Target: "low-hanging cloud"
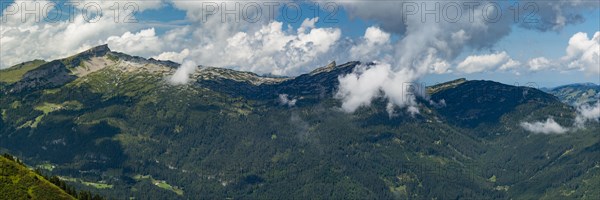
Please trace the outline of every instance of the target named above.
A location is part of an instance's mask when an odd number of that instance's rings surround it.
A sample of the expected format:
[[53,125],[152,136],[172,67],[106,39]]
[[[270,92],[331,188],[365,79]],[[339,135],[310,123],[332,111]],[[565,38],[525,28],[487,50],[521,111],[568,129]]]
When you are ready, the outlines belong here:
[[[186,12],[186,18],[191,24],[171,26],[162,35],[157,35],[153,28],[143,24],[114,23],[115,19],[108,14],[92,24],[81,15],[74,16],[74,22],[64,21],[53,23],[35,23],[31,18],[23,24],[19,15],[3,16],[8,22],[3,24],[1,43],[3,57],[0,61],[0,67],[5,67],[25,61],[39,58],[50,59],[65,57],[103,43],[108,43],[113,49],[141,56],[180,61],[186,59],[205,65],[230,68],[263,74],[296,75],[310,71],[316,67],[334,60],[345,60],[378,61],[378,65],[359,70],[350,75],[340,77],[340,90],[337,95],[342,100],[344,110],[351,112],[362,106],[368,106],[373,98],[383,96],[389,101],[388,112],[392,113],[394,108],[408,106],[413,114],[417,105],[413,95],[405,96],[404,85],[416,82],[422,77],[431,73],[448,73],[452,71],[451,63],[466,50],[491,49],[500,40],[511,33],[515,24],[524,28],[542,31],[559,31],[567,25],[583,22],[580,10],[599,7],[596,1],[532,1],[539,8],[534,17],[538,23],[528,23],[523,16],[516,22],[514,16],[503,15],[497,20],[489,20],[490,14],[500,9],[505,9],[517,2],[522,7],[531,1],[457,1],[452,2],[418,1],[334,1],[343,7],[349,15],[374,22],[378,26],[366,28],[364,36],[355,40],[343,37],[341,29],[315,26],[320,21],[318,17],[305,19],[296,30],[282,22],[266,16],[255,22],[224,22],[220,12],[210,16],[201,14],[204,1],[137,1],[141,11],[161,7],[167,2]],[[560,60],[572,69],[582,69],[600,73],[598,62],[599,31],[591,39],[584,33],[574,35],[569,42],[566,56]],[[473,56],[456,70],[467,72],[477,72],[494,68],[501,70],[511,69],[519,64],[503,52],[493,54]],[[233,8],[237,2],[229,1],[215,1],[210,3]],[[554,61],[539,58],[538,68]],[[407,14],[404,5],[414,6],[416,13]],[[423,15],[424,10],[435,8],[437,15]],[[450,4],[458,4],[460,9],[441,9]],[[185,80],[184,72],[179,72],[177,80]],[[447,16],[462,16],[456,20],[449,20]],[[28,3],[35,1],[15,1],[15,4]],[[101,3],[103,8],[113,4]],[[393,36],[400,36],[393,42]],[[270,9],[262,6],[263,11]]]
[[575,120],[575,125],[580,128],[584,126],[586,122],[591,121],[600,122],[600,101],[597,101],[595,104],[591,105],[582,105],[578,107],[577,112],[577,116]]
[[292,107],[296,105],[297,99],[293,98],[290,98],[288,94],[280,94],[279,96],[279,100],[280,104],[285,106]]
[[[380,62],[382,66],[390,65],[390,67],[372,67],[354,74],[340,77],[340,90],[337,96],[342,98],[342,107],[345,111],[352,112],[361,106],[368,106],[372,99],[383,94],[388,99],[390,103],[398,107],[415,106],[414,101],[411,97],[402,97],[402,84],[415,82],[425,75],[432,72],[443,73],[450,70],[444,69],[466,49],[489,49],[504,37],[511,33],[515,23],[526,29],[534,29],[540,31],[557,31],[570,24],[580,23],[582,18],[577,11],[598,5],[590,2],[550,1],[535,1],[535,5],[540,9],[535,18],[536,24],[526,20],[516,21],[511,17],[502,16],[496,20],[490,20],[489,14],[510,6],[515,2],[500,1],[478,2],[461,1],[451,2],[419,1],[379,1],[375,3],[362,1],[347,1],[339,0],[338,3],[348,10],[351,16],[376,21],[380,23],[383,30],[404,36],[391,46],[394,48],[387,57]],[[468,73],[480,72],[493,68],[500,70],[508,70],[517,67],[520,63],[512,59],[504,52],[495,54],[479,56],[472,56],[459,65],[458,70]],[[458,9],[453,10],[448,13],[439,12],[445,4],[451,4],[458,5]],[[435,7],[435,14],[429,15],[423,13]],[[461,16],[457,19],[448,21],[447,16]]]
[[182,63],[184,59],[188,57],[190,53],[189,49],[185,49],[180,52],[164,52],[157,56],[155,56],[152,58],[159,60],[168,60],[180,63]]
[[553,119],[552,118],[548,118],[545,122],[522,122],[520,125],[521,127],[530,132],[540,134],[561,134],[566,133],[569,129],[565,128],[559,124]]
[[596,123],[600,122],[600,101],[599,101],[592,105],[585,104],[577,107],[576,116],[574,122],[573,127],[568,128],[564,127],[557,123],[554,119],[550,117],[544,122],[523,122],[519,125],[526,130],[533,133],[550,134],[560,134],[565,133],[569,131],[575,131],[579,129],[585,128],[586,123],[591,121]]
[[[335,97],[342,99],[342,109],[347,112],[353,112],[361,106],[368,106],[374,98],[383,97],[387,98],[389,103],[387,109],[391,116],[395,106],[403,107],[406,106],[416,105],[414,95],[420,95],[401,87],[405,86],[413,80],[415,76],[414,71],[407,69],[394,72],[390,64],[384,63],[376,63],[370,66],[364,65],[356,67],[355,72],[339,77],[340,86]],[[419,112],[413,107],[409,107],[411,113],[415,114]]]
[[170,76],[169,82],[175,85],[185,84],[189,82],[190,80],[190,75],[196,71],[197,68],[198,70],[198,66],[194,61],[186,60],[188,61],[184,61],[181,65],[171,77]]

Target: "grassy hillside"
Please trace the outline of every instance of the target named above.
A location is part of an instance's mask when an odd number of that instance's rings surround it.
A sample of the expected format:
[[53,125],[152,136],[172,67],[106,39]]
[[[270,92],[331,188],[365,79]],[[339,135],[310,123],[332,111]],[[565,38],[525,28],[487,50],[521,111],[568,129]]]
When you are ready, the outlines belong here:
[[45,200],[60,199],[75,199],[57,186],[51,183],[43,177],[28,169],[22,164],[15,161],[9,156],[0,156],[0,193],[3,199],[41,199]]
[[41,60],[36,60],[28,62],[27,62],[16,65],[7,69],[0,70],[0,82],[9,83],[13,83],[19,81],[25,73],[34,69],[35,69],[41,65],[46,63],[45,61]]

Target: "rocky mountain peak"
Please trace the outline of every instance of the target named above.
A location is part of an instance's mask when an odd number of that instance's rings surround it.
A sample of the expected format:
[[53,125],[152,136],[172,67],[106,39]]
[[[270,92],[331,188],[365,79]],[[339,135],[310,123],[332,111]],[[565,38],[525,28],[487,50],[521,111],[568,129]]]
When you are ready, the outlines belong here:
[[106,55],[108,52],[112,52],[111,51],[107,44],[102,44],[104,45],[100,45],[87,50],[81,53],[81,55],[87,55],[99,57]]
[[463,83],[467,82],[468,81],[464,78],[461,78],[454,80],[438,84],[432,86],[427,88],[427,92],[430,94],[431,94],[447,89],[455,87]]
[[312,75],[318,74],[320,73],[333,71],[337,66],[335,61],[333,61],[327,65],[323,67],[318,68],[309,73]]

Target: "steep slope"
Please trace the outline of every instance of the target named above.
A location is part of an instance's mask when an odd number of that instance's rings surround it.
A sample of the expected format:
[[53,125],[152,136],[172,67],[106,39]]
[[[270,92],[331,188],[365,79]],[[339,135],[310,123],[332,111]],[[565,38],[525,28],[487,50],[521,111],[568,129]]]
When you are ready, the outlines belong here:
[[3,199],[42,199],[46,200],[57,199],[75,199],[64,191],[41,176],[28,169],[23,165],[17,162],[10,157],[0,156],[0,193]]
[[[176,71],[177,63],[140,58],[110,51],[105,45],[56,62],[57,70],[38,77],[48,65],[29,71],[17,82],[5,85],[0,102],[0,146],[20,155],[30,164],[50,166],[48,173],[59,175],[77,186],[115,198],[165,199],[214,198],[277,198],[284,195],[293,198],[461,199],[522,198],[561,195],[565,198],[594,197],[593,184],[597,182],[595,163],[600,159],[596,147],[600,140],[596,124],[568,135],[537,135],[526,132],[519,126],[520,122],[541,120],[553,116],[560,124],[567,125],[574,115],[574,110],[558,101],[555,97],[531,88],[509,86],[493,82],[459,80],[429,88],[431,97],[418,99],[420,113],[414,116],[402,111],[390,116],[386,111],[385,98],[376,99],[372,106],[361,108],[354,114],[342,113],[340,100],[334,98],[339,76],[350,72],[361,63],[332,64],[297,77],[268,77],[246,72],[200,66],[190,77],[195,81],[185,85],[172,85],[166,80]],[[282,94],[296,101],[295,105],[284,104],[279,100]],[[530,180],[553,181],[539,189]],[[51,86],[33,84],[50,80]],[[578,161],[582,166],[571,166]]]

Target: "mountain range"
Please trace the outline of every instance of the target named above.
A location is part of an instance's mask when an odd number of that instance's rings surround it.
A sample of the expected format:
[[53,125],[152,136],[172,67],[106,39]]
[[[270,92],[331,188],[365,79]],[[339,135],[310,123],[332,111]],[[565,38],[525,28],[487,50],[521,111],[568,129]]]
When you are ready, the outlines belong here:
[[562,101],[568,104],[574,105],[589,104],[593,104],[597,102],[600,98],[600,85],[592,83],[582,83],[578,84],[571,84],[557,87],[550,89],[543,88],[543,90],[558,97]]
[[[593,120],[582,127],[577,125],[578,108],[571,104],[597,102],[598,86],[579,85],[561,87],[545,91],[534,88],[513,86],[491,81],[460,79],[425,88],[422,95],[417,95],[418,113],[398,112],[389,114],[385,97],[376,98],[371,105],[349,114],[341,110],[341,101],[335,97],[340,76],[353,72],[356,67],[370,63],[350,62],[339,65],[333,63],[297,77],[265,76],[228,69],[200,66],[195,69],[188,84],[172,84],[168,79],[178,70],[179,63],[138,57],[112,51],[105,44],[69,57],[49,62],[38,60],[23,63],[0,71],[0,150],[17,156],[29,165],[60,178],[76,186],[110,198],[171,199],[257,198],[398,199],[594,199],[600,198],[600,124]],[[565,129],[562,134],[531,133],[523,124],[546,120],[554,122]]]

